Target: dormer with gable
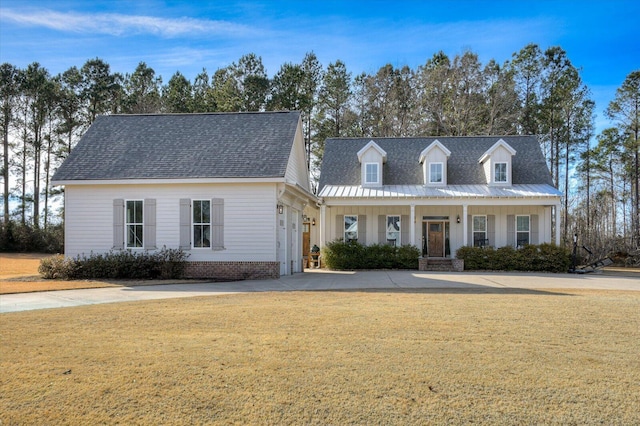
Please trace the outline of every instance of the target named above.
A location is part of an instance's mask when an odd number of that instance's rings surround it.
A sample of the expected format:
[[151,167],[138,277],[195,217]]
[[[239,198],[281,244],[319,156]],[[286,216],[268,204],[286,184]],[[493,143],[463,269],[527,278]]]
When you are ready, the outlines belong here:
[[445,147],[442,143],[435,139],[430,145],[421,152],[419,159],[419,161],[422,165],[424,184],[428,186],[442,186],[447,185],[447,161],[451,154],[450,150]]
[[515,149],[514,149],[501,138],[481,156],[478,161],[482,164],[488,186],[512,186],[512,157],[517,154]]
[[387,159],[387,153],[377,144],[372,140],[357,152],[358,159],[361,165],[361,187],[379,187],[383,185],[383,165]]

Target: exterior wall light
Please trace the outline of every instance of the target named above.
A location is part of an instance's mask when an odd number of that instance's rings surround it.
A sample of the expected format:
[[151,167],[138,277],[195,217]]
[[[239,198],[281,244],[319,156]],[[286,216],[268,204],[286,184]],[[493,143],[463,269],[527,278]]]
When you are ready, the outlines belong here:
[[284,210],[284,206],[280,204],[278,205],[277,206],[278,212],[279,214],[283,214]]

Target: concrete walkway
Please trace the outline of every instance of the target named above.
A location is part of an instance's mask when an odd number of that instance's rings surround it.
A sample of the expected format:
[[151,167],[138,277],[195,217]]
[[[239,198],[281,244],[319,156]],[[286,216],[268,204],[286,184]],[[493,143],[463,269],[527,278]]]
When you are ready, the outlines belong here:
[[546,290],[575,289],[621,290],[640,291],[640,276],[631,274],[625,275],[591,274],[585,275],[530,273],[479,273],[475,272],[449,273],[406,271],[377,271],[343,272],[308,269],[306,273],[283,277],[277,280],[260,280],[223,283],[179,284],[54,291],[0,295],[0,313],[40,309],[68,307],[96,304],[200,296],[209,296],[234,293],[276,291],[325,291],[330,290],[353,291],[396,291],[409,292],[414,291],[465,292],[516,292],[520,291],[538,293]]

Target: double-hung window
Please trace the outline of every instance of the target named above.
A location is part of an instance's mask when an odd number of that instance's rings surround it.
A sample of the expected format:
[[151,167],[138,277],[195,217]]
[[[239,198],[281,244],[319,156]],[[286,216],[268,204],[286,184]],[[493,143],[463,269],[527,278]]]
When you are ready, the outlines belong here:
[[516,216],[516,237],[517,247],[521,247],[525,245],[530,244],[530,216],[526,216]]
[[508,182],[507,175],[507,163],[505,162],[498,162],[500,163],[495,163],[494,168],[494,182],[497,183],[506,183]]
[[401,225],[400,216],[396,215],[387,216],[386,236],[388,244],[396,246],[400,246],[401,244],[400,238],[401,232],[400,233]]
[[344,215],[344,241],[346,242],[353,241],[357,241],[358,237],[358,215]]
[[140,248],[144,247],[143,234],[144,236],[143,209],[143,200],[127,200],[125,206],[125,218],[126,248]]
[[443,164],[444,163],[440,162],[429,163],[429,183],[443,183]]
[[487,216],[473,216],[473,231],[473,247],[482,247],[488,245],[487,234]]
[[193,218],[192,222],[193,226],[193,248],[211,248],[211,200],[193,200],[192,206],[193,214]]
[[379,163],[365,163],[365,184],[379,184]]

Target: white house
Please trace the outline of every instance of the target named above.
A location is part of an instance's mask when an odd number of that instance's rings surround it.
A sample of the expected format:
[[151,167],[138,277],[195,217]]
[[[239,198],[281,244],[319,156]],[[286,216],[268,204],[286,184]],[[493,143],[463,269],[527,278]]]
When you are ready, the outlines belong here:
[[72,257],[115,250],[150,251],[166,248],[180,248],[189,253],[187,276],[231,279],[254,278],[273,278],[304,270],[302,241],[303,208],[317,201],[310,188],[299,112],[271,112],[266,113],[219,113],[197,114],[117,115],[98,117],[54,176],[53,184],[65,186],[65,255]]
[[552,242],[552,226],[556,226],[554,243],[559,244],[560,193],[553,185],[536,136],[480,136],[474,137],[364,138],[345,138],[327,139],[319,183],[320,213],[319,239],[321,246],[336,239],[355,240],[366,245],[375,244],[415,245],[420,248],[424,259],[443,259],[455,257],[456,250],[463,246],[515,246]]

